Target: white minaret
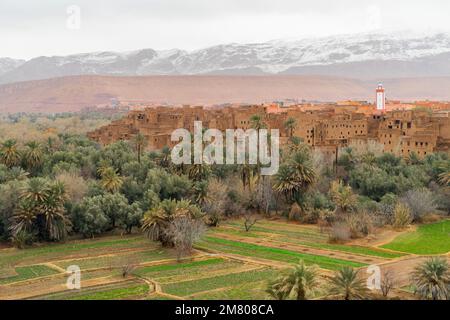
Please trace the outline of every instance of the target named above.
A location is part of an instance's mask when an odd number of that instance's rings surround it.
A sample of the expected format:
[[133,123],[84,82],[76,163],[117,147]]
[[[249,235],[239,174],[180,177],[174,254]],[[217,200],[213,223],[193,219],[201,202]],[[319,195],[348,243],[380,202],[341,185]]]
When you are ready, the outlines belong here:
[[384,112],[385,110],[386,99],[385,94],[385,89],[384,89],[382,84],[380,82],[376,90],[376,107],[377,111],[379,111]]

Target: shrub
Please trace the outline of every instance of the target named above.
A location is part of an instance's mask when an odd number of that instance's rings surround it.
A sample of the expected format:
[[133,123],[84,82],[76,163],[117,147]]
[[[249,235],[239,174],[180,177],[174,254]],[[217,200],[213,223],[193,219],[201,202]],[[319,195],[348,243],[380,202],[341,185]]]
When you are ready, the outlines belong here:
[[348,225],[344,222],[337,222],[333,224],[332,224],[329,235],[329,242],[336,243],[340,243],[348,241],[350,238],[350,230]]
[[433,193],[435,196],[437,209],[441,211],[445,214],[450,215],[450,188],[446,187],[442,187],[435,183],[431,183],[430,185],[430,189]]
[[319,221],[321,221],[325,224],[329,224],[333,222],[335,219],[335,212],[331,210],[325,209],[318,209],[314,208],[314,209],[307,210],[301,220],[305,223],[314,224],[319,223]]
[[288,215],[289,220],[300,220],[301,216],[302,218],[303,211],[300,206],[296,203],[293,203],[289,212],[289,217]]
[[73,227],[74,231],[78,232],[82,234],[86,237],[93,237],[98,234],[105,232],[111,225],[111,221],[104,211],[102,207],[102,196],[98,196],[91,198],[85,198],[79,205],[75,206],[72,212],[72,217]]
[[61,182],[64,184],[67,195],[70,201],[74,203],[77,203],[82,200],[85,195],[88,191],[88,187],[85,181],[82,177],[76,175],[76,174],[68,172],[62,172],[56,176],[56,180]]
[[410,210],[408,206],[401,202],[398,202],[394,209],[394,216],[393,227],[401,229],[406,227],[411,224],[412,220],[412,218]]
[[26,231],[20,231],[11,237],[11,241],[14,246],[19,249],[24,249],[28,246],[30,246],[33,244],[35,237],[33,234]]
[[434,195],[431,192],[431,191],[425,188],[420,188],[422,189],[418,189],[407,191],[401,199],[401,201],[408,205],[409,209],[410,209],[413,221],[421,221],[422,217],[426,214],[433,213],[437,207]]
[[347,215],[345,220],[349,229],[351,238],[355,238],[354,239],[369,235],[373,230],[373,224],[371,216],[367,212],[363,211]]
[[380,213],[384,215],[388,218],[392,218],[394,213],[394,209],[398,201],[398,199],[396,195],[391,193],[388,193],[381,198],[381,200],[378,205],[378,210]]

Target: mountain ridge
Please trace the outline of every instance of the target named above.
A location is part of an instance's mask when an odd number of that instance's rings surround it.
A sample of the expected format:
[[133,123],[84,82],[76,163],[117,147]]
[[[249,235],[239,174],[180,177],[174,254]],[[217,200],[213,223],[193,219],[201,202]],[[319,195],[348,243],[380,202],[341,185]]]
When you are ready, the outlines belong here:
[[[192,51],[178,49],[164,50],[145,49],[123,52],[105,51],[64,56],[38,57],[25,61],[0,59],[0,83],[11,83],[20,81],[35,80],[77,75],[143,76],[148,75],[256,75],[284,74],[305,75],[329,75],[364,79],[377,78],[421,77],[450,76],[450,34],[439,32],[427,34],[405,33],[371,33],[291,40],[276,40],[260,43],[240,44],[236,43],[222,44]],[[5,65],[2,69],[2,60]]]

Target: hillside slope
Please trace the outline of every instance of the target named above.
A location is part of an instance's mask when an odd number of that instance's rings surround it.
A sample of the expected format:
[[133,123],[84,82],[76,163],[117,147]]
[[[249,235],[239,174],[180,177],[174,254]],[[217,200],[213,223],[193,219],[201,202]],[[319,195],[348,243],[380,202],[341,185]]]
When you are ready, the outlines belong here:
[[[17,83],[0,86],[0,112],[53,112],[76,111],[88,106],[110,103],[113,98],[123,101],[153,103],[186,104],[255,103],[269,102],[280,99],[299,99],[327,101],[354,99],[373,100],[376,81],[364,81],[351,79],[319,76],[286,76],[156,76],[134,77],[84,76],[66,77]],[[385,81],[388,98],[405,100],[420,99],[429,99],[450,100],[450,76],[440,78],[414,78],[394,79]]]

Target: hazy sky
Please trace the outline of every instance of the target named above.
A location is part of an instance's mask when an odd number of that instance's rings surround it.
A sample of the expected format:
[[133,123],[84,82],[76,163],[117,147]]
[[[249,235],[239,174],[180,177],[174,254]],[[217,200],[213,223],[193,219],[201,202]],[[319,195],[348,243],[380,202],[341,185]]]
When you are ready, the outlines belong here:
[[[296,38],[362,32],[380,29],[391,30],[415,29],[420,30],[450,30],[450,0],[379,0],[375,1],[359,0],[200,0],[17,0],[0,0],[0,57],[29,58],[44,55],[63,55],[73,53],[108,50],[123,51],[145,48],[164,49],[177,48],[190,50],[197,49],[217,44],[235,42],[259,42],[282,38]],[[78,28],[78,16],[76,10],[68,14],[68,8],[74,5],[80,8],[80,23]]]

